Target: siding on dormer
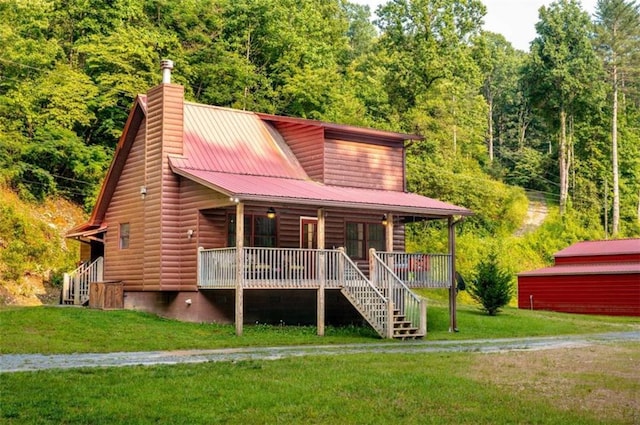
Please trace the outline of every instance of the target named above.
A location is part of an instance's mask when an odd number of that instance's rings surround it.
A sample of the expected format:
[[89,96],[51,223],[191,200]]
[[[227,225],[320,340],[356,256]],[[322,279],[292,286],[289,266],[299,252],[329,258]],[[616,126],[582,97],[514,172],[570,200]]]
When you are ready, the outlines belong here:
[[402,146],[394,145],[377,144],[331,139],[327,139],[325,143],[324,176],[324,183],[330,185],[397,191],[404,191],[404,155]]
[[307,174],[311,179],[322,182],[324,178],[324,164],[325,166],[323,143],[324,145],[324,130],[318,127],[287,123],[277,123],[275,126],[277,130],[283,137]]

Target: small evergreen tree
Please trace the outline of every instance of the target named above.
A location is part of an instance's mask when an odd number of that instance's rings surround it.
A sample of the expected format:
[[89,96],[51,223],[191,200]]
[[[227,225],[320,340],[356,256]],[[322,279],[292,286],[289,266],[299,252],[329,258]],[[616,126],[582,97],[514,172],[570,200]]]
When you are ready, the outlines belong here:
[[469,292],[473,299],[482,304],[482,309],[492,316],[496,315],[500,310],[504,306],[509,302],[513,293],[513,289],[511,285],[512,276],[507,271],[499,269],[497,254],[492,251],[485,260],[481,261],[477,269],[477,274],[472,280],[468,288]]

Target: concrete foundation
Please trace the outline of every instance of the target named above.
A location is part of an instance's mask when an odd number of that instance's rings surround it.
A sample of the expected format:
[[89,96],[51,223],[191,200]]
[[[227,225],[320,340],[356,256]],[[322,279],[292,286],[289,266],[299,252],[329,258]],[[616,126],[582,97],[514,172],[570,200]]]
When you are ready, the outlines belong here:
[[[124,308],[157,314],[161,316],[189,322],[222,323],[233,323],[235,315],[235,290],[206,290],[191,292],[174,292],[170,291],[138,292],[127,291],[124,295]],[[317,290],[244,290],[244,324],[316,325]],[[364,320],[339,290],[326,290],[326,324],[331,326],[358,325],[363,324]]]

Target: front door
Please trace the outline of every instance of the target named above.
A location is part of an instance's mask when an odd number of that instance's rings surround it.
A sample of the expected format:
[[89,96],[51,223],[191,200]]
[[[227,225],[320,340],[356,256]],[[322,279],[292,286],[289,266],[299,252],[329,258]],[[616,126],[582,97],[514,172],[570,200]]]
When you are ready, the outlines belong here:
[[317,218],[309,217],[301,217],[300,236],[300,247],[303,249],[317,249]]

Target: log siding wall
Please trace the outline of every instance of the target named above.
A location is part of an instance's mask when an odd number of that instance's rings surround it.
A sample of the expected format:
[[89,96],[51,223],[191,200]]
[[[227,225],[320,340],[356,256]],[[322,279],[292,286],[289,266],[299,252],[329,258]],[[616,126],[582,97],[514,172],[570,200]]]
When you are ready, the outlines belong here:
[[324,177],[324,167],[325,161],[323,149],[324,137],[324,132],[322,128],[310,126],[303,126],[298,124],[282,123],[278,123],[275,127],[287,143],[305,171],[310,178],[317,181],[323,181]]
[[328,139],[325,142],[325,158],[324,183],[329,185],[346,186],[373,189],[400,191],[404,191],[404,173],[403,169],[404,159],[403,147],[379,144],[371,144],[351,141]]
[[[245,205],[245,215],[249,214],[266,216],[267,209],[272,206],[276,209],[277,217],[277,242],[279,248],[300,248],[300,217],[317,217],[317,209],[284,205]],[[383,212],[365,213],[356,210],[336,209],[326,209],[325,228],[325,247],[331,249],[345,246],[345,230],[347,222],[380,223]],[[227,216],[235,214],[235,208],[231,206],[224,208],[199,212],[200,218],[198,222],[198,245],[207,248],[220,248],[227,247]],[[405,244],[404,235],[404,226],[396,219],[394,229],[394,251],[404,251]]]
[[[143,288],[144,282],[143,269],[146,232],[145,227],[145,204],[140,195],[140,187],[144,181],[145,138],[146,134],[145,121],[143,120],[134,141],[110,203],[105,215],[105,220],[108,225],[108,229],[105,236],[104,267],[104,280],[122,280],[127,287],[136,288]],[[130,223],[130,244],[128,249],[119,249],[119,226],[123,223]]]

